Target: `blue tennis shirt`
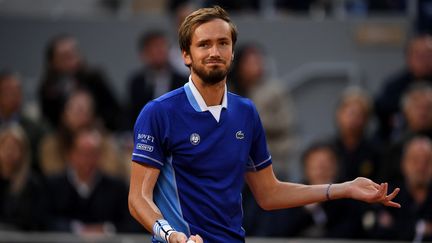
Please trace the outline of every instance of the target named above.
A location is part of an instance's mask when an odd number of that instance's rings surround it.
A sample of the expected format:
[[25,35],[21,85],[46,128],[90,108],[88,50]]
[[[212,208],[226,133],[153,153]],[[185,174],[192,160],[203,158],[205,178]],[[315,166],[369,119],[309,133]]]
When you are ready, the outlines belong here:
[[132,160],[138,163],[146,164],[161,169],[154,191],[154,200],[164,217],[175,230],[183,232],[187,235],[198,234],[207,242],[244,242],[245,233],[242,227],[242,200],[241,193],[244,182],[244,175],[246,171],[257,171],[269,166],[272,162],[267,147],[264,131],[259,116],[253,103],[247,99],[225,91],[224,102],[219,121],[215,120],[215,115],[208,110],[202,111],[202,98],[199,94],[193,93],[191,87],[196,90],[191,80],[185,86],[170,92],[148,103],[143,109],[138,117],[134,129],[134,148],[132,156]]

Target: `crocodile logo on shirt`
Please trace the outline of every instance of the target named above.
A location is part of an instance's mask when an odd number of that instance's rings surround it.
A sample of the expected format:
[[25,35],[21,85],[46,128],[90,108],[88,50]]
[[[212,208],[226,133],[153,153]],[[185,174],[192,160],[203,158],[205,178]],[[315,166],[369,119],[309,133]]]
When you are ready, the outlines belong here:
[[240,130],[241,131],[237,131],[236,134],[236,138],[240,140],[245,138],[243,137],[245,136],[243,132]]

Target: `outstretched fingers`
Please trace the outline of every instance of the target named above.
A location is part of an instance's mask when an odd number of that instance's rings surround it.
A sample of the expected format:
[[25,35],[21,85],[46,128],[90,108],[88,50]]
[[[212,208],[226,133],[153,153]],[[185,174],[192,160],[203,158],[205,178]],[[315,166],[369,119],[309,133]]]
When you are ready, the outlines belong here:
[[384,201],[382,203],[386,206],[394,207],[396,208],[400,208],[401,206],[400,204],[392,201],[396,196],[399,193],[400,189],[398,188],[396,188],[392,193],[386,196]]
[[400,190],[400,188],[396,188],[392,193],[386,196],[386,200],[390,201],[394,199],[399,192]]
[[383,205],[396,208],[401,208],[401,205],[400,204],[393,201],[390,201],[383,203]]
[[380,203],[386,206],[400,208],[401,206],[400,204],[393,201],[394,197],[395,198],[401,189],[397,188],[392,192],[388,195],[388,190],[389,186],[388,183],[384,183],[378,184],[366,178],[358,178],[353,181],[354,189],[352,194],[352,198],[364,201],[370,203]]

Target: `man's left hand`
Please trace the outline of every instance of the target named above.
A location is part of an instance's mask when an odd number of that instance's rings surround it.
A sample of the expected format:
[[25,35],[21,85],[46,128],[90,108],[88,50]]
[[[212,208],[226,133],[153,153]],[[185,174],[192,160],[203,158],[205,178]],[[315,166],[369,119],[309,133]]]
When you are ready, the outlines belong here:
[[380,203],[387,206],[398,208],[402,206],[398,203],[392,201],[396,196],[399,193],[400,189],[396,188],[391,194],[387,194],[388,190],[388,183],[384,183],[378,184],[369,179],[361,177],[355,178],[355,180],[348,182],[348,190],[351,198],[358,200],[363,201],[370,203]]

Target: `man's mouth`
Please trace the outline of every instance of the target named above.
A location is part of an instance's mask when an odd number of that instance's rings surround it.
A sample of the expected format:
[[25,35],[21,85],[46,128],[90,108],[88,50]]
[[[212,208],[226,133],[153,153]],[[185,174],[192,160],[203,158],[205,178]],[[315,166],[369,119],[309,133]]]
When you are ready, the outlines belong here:
[[205,61],[205,64],[224,64],[226,63],[222,60],[209,60]]

